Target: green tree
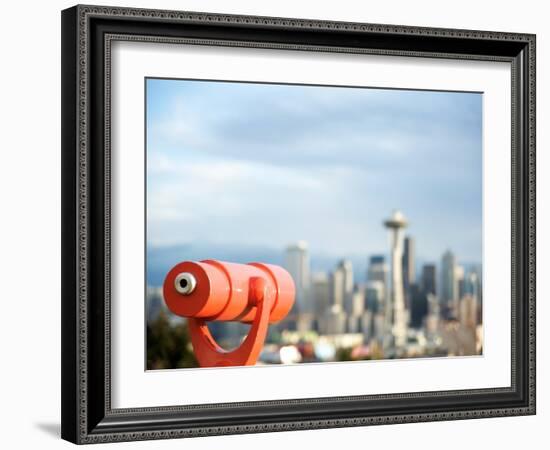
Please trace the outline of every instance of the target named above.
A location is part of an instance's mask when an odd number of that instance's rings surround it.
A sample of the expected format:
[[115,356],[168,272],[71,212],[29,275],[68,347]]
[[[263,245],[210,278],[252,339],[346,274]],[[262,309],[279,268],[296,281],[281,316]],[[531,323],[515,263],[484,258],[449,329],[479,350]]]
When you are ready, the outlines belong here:
[[157,319],[147,326],[147,369],[151,370],[158,369],[166,369],[199,367],[193,351],[186,322],[172,326],[163,310],[162,310]]

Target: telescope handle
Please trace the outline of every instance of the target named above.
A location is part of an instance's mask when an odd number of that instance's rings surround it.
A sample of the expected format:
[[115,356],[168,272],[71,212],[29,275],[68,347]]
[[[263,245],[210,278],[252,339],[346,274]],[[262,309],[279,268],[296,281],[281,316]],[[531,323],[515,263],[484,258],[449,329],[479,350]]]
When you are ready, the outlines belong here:
[[228,351],[218,345],[209,330],[206,321],[200,318],[188,318],[188,324],[192,342],[196,357],[201,367],[211,367],[234,366],[254,365],[262,349],[267,333],[271,311],[276,294],[269,289],[264,279],[260,277],[251,277],[249,288],[249,301],[256,306],[256,314],[252,322],[248,335],[238,348]]

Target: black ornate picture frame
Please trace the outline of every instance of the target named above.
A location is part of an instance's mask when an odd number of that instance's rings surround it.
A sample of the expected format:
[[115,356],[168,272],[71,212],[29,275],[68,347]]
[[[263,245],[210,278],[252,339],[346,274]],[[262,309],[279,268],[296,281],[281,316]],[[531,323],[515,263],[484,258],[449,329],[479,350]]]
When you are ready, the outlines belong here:
[[[524,34],[278,18],[90,6],[76,6],[62,12],[62,437],[76,444],[354,426],[535,414],[535,35]],[[511,208],[512,244],[512,357],[511,386],[502,388],[320,398],[294,398],[285,400],[126,409],[112,409],[111,404],[110,301],[110,213],[110,53],[111,43],[118,40],[246,47],[344,53],[351,53],[510,62],[512,69],[512,139]]]

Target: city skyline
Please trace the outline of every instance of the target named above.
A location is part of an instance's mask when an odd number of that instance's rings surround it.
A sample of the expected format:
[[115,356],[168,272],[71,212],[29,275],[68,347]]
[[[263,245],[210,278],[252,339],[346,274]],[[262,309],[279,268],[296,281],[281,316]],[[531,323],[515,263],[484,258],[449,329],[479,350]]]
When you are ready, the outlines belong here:
[[481,267],[466,269],[449,248],[442,253],[439,275],[435,264],[424,264],[417,277],[415,269],[415,236],[403,236],[409,221],[401,211],[396,210],[382,222],[390,237],[390,257],[370,255],[368,272],[358,278],[354,278],[352,263],[344,258],[328,272],[311,274],[308,247],[303,241],[287,247],[286,269],[296,281],[296,302],[289,316],[277,326],[278,330],[294,333],[301,340],[312,331],[318,332],[317,339],[330,339],[334,348],[352,348],[350,357],[403,358],[419,356],[466,355],[481,354],[483,346],[482,328],[482,286]]
[[[227,247],[212,245],[179,245],[148,248],[147,281],[149,285],[161,285],[167,269],[184,258],[189,260],[216,259],[245,263],[260,260],[274,264],[284,266],[286,258],[285,250],[288,246],[303,242],[307,243],[309,254],[311,275],[327,272],[342,260],[352,261],[354,277],[359,278],[368,271],[370,258],[380,256],[384,257],[387,263],[390,257],[390,249],[384,249],[377,251],[366,249],[362,252],[358,252],[350,254],[328,254],[319,249],[313,248],[307,240],[302,240],[290,241],[280,248],[266,247],[242,246],[236,245]],[[448,250],[455,251],[452,247],[448,246],[443,248],[438,256],[432,259],[423,258],[421,254],[415,255],[414,262],[416,269],[415,279],[418,283],[421,279],[423,266],[435,266],[439,272],[441,264],[441,256]],[[461,257],[459,261],[461,265],[469,269],[482,266],[482,261],[473,261]],[[412,237],[406,233],[405,238]],[[415,238],[415,246],[417,242]]]
[[[284,319],[272,324],[258,362],[267,364],[481,354],[482,350],[482,93],[473,93],[159,79],[146,79],[146,154],[147,200],[146,255],[149,368],[194,364],[185,356],[176,356],[181,362],[167,361],[165,354],[172,345],[170,339],[154,340],[168,329],[184,335],[186,320],[166,313],[161,286],[169,270],[181,261],[212,259],[237,263],[258,262],[283,266],[295,281],[295,304]],[[248,329],[238,321],[230,323],[212,321],[208,329],[224,349],[239,346]]]
[[[381,222],[390,235],[390,259],[383,255],[368,255],[368,270],[358,277],[354,276],[353,263],[343,258],[328,271],[318,272],[312,271],[308,244],[304,240],[286,245],[284,266],[294,280],[296,292],[294,305],[287,317],[271,326],[273,332],[266,342],[259,360],[261,364],[286,364],[321,361],[402,358],[429,356],[470,356],[482,353],[483,344],[481,267],[467,268],[460,264],[460,259],[449,249],[442,252],[439,264],[423,264],[419,271],[415,270],[415,240],[413,235],[404,236],[402,232],[407,226],[406,216],[398,210]],[[160,287],[147,289],[147,317],[148,329],[162,323],[172,329],[183,323],[182,318],[167,313]],[[209,325],[215,337],[229,347],[238,346],[247,332],[247,328],[237,322],[226,326],[214,321]],[[160,363],[148,362],[150,368]],[[188,361],[181,364],[192,364]]]
[[464,259],[473,263],[481,262],[481,94],[251,84],[170,80],[147,80],[147,90],[148,252],[176,246],[234,247],[245,246],[275,250],[305,238],[316,253],[331,257],[383,253],[387,250],[387,237],[379,225],[379,218],[395,207],[406,205],[411,231],[422,244],[420,258],[429,261],[438,260],[441,248],[459,248]]

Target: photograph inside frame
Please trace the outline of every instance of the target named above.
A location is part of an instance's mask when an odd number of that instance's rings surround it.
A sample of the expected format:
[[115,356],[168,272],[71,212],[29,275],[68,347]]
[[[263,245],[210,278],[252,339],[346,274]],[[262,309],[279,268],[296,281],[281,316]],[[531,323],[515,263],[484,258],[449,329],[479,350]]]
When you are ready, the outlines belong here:
[[482,217],[483,93],[181,79],[149,78],[145,79],[146,174],[146,288],[146,370],[226,366],[320,363],[411,358],[475,356],[483,354]]

